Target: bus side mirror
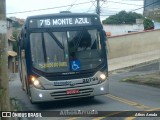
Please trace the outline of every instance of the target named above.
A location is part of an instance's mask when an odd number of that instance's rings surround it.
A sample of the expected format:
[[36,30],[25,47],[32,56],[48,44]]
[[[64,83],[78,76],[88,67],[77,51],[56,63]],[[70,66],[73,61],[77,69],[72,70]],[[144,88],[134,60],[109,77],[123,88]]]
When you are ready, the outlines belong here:
[[103,29],[103,35],[105,36],[105,40],[107,40],[107,36],[105,31]]
[[106,33],[103,29],[102,31],[102,35],[104,38],[104,44],[106,47],[107,38]]

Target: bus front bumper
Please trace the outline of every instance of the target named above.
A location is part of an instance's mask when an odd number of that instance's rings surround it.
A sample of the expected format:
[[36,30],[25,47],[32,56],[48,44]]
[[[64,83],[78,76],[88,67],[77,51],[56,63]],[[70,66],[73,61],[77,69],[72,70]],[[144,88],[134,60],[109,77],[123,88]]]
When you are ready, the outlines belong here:
[[[93,96],[102,95],[109,93],[109,86],[108,82],[110,81],[107,80],[99,84],[89,86],[77,87],[64,89],[60,89],[44,90],[38,89],[33,86],[30,87],[30,92],[33,104],[34,103],[39,102],[54,101],[68,99],[78,98],[87,97]],[[72,91],[76,93],[68,94],[67,95],[67,91]],[[78,93],[75,92],[78,91]]]

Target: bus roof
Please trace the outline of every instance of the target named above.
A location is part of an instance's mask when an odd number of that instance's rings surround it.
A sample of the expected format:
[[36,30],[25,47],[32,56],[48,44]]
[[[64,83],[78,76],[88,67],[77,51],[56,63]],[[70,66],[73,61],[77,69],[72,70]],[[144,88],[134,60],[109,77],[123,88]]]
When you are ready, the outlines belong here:
[[99,18],[100,17],[96,14],[92,13],[56,13],[54,14],[48,14],[40,15],[28,16],[26,20],[29,19],[40,18],[53,17],[61,17],[74,16],[95,16]]

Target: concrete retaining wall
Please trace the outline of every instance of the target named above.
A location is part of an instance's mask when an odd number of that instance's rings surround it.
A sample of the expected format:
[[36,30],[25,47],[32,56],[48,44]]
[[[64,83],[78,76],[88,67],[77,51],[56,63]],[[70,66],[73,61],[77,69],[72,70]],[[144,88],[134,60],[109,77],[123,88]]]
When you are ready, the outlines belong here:
[[149,52],[160,50],[160,30],[155,30],[153,31],[149,31],[137,33],[128,34],[124,35],[108,37],[109,47],[109,53],[108,55],[109,59],[118,58],[120,57],[133,55],[138,54]]

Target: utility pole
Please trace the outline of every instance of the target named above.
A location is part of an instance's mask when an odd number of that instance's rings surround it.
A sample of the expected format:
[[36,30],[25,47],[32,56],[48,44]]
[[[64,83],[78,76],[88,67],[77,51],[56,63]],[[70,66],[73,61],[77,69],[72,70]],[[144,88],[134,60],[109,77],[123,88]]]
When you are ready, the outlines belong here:
[[[7,29],[6,14],[6,0],[0,0],[0,111],[10,111],[10,106],[9,93],[9,89],[8,72],[8,61],[7,48],[7,44],[8,42],[6,38]],[[2,120],[9,120],[9,118],[2,118]]]
[[97,13],[100,17],[100,0],[97,0],[96,14]]

